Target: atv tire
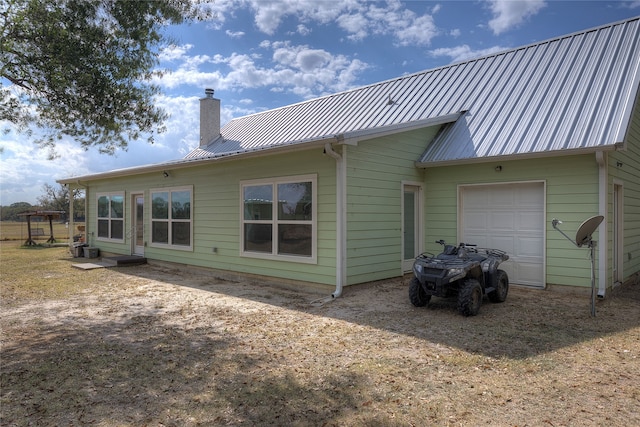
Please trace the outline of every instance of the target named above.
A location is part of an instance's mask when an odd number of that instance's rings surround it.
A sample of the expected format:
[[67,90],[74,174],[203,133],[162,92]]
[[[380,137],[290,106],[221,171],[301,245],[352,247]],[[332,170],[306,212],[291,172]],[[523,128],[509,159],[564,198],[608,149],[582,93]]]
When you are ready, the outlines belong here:
[[465,316],[474,316],[478,314],[481,304],[482,304],[483,292],[482,288],[478,280],[474,279],[467,279],[459,291],[458,298],[458,309],[461,314]]
[[493,291],[488,293],[488,297],[491,302],[497,303],[501,303],[505,301],[507,297],[509,286],[509,281],[508,276],[506,272],[502,270],[497,270],[493,278],[492,282]]
[[418,279],[414,277],[411,281],[409,287],[409,298],[412,304],[417,307],[422,307],[427,305],[431,299],[431,295],[427,295]]

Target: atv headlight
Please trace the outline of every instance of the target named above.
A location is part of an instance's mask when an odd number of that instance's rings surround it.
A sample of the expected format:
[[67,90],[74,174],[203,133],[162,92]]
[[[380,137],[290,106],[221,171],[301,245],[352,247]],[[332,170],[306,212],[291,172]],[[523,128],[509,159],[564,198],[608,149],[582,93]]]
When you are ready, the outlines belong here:
[[413,267],[414,268],[414,272],[418,275],[422,274],[423,270],[423,268],[422,264],[418,263],[415,263]]

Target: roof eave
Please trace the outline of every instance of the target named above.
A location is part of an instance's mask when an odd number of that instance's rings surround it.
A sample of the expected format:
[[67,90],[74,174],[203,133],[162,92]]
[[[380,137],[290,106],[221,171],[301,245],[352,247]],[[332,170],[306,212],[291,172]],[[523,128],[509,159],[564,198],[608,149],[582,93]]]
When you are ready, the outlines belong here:
[[426,169],[438,167],[464,165],[480,163],[487,163],[501,161],[522,160],[576,155],[589,154],[601,151],[614,151],[618,150],[622,147],[622,143],[615,143],[610,145],[575,149],[558,150],[541,152],[518,154],[481,157],[425,162],[416,161],[414,164],[418,168]]
[[150,173],[167,171],[209,163],[265,156],[287,152],[292,152],[306,150],[324,146],[327,143],[337,143],[339,139],[335,136],[326,136],[311,140],[299,141],[273,147],[263,147],[252,150],[238,152],[234,152],[216,156],[203,157],[191,159],[182,159],[174,161],[162,163],[122,169],[99,173],[75,177],[64,178],[55,181],[61,184],[79,184],[83,182],[114,178],[126,177]]

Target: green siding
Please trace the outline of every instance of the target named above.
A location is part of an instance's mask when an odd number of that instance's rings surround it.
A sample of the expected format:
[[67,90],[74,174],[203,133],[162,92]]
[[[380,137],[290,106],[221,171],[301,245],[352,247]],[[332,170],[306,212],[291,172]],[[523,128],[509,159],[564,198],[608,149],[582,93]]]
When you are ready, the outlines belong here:
[[[626,140],[626,150],[613,152],[610,156],[608,161],[609,175],[609,183],[608,187],[609,195],[609,215],[613,214],[613,191],[614,179],[623,183],[624,202],[623,219],[624,235],[622,255],[623,259],[623,275],[625,280],[640,271],[640,90],[636,98],[635,107]],[[609,227],[610,249],[613,243],[613,227]],[[609,265],[612,269],[612,249],[609,253],[610,260]],[[612,277],[611,270],[607,276]]]
[[[145,191],[145,238],[149,243],[144,252],[147,258],[231,271],[331,285],[335,285],[335,235],[336,199],[335,160],[325,156],[320,149],[240,160],[225,161],[171,170],[169,178],[164,178],[160,172],[156,173],[92,182],[87,194],[88,206],[89,232],[94,231],[96,211],[95,194],[101,192],[126,190],[125,205],[125,227],[130,227],[130,191]],[[240,181],[310,174],[317,174],[318,207],[317,212],[317,263],[313,264],[240,257]],[[186,251],[154,247],[150,246],[150,205],[149,197],[150,189],[175,187],[193,184],[193,251]],[[124,244],[96,241],[92,242],[103,251],[121,254],[130,254],[131,243],[128,238]],[[217,253],[212,252],[215,246]]]
[[[570,235],[587,218],[598,213],[598,171],[595,155],[580,155],[563,157],[510,161],[432,168],[426,169],[425,211],[426,215],[425,242],[425,250],[436,253],[440,251],[440,246],[433,243],[440,238],[452,243],[458,241],[458,186],[468,184],[484,184],[509,182],[544,181],[546,185],[546,283],[551,284],[590,286],[590,267],[585,249],[578,249],[551,227],[552,218],[559,218],[563,220],[562,229]],[[502,166],[502,172],[494,171],[497,164]]]
[[[96,193],[125,191],[125,230],[130,228],[130,194],[142,191],[145,195],[145,237],[149,238],[150,228],[149,190],[159,188],[193,185],[193,251],[181,251],[147,246],[144,254],[149,258],[232,271],[331,285],[335,285],[336,249],[336,162],[317,149],[306,151],[214,163],[171,170],[169,178],[164,178],[160,172],[92,182],[87,191],[87,224],[88,242],[106,252],[129,254],[131,250],[129,237],[124,244],[96,241]],[[430,128],[360,142],[357,146],[342,146],[346,167],[346,245],[347,285],[400,276],[402,272],[402,181],[424,182],[425,251],[433,252],[441,250],[434,240],[458,241],[458,185],[545,181],[546,283],[590,287],[590,272],[586,249],[576,248],[551,226],[552,218],[563,219],[562,229],[570,236],[584,219],[598,213],[598,166],[594,154],[489,162],[466,165],[417,169],[414,164],[438,129]],[[240,257],[240,181],[317,173],[318,206],[317,265]],[[609,216],[612,212],[613,181],[624,183],[624,277],[628,278],[640,269],[640,113],[636,107],[626,143],[627,150],[607,154],[609,176]],[[610,249],[607,277],[611,277],[611,253]],[[607,241],[612,245],[612,226]],[[494,170],[498,164],[502,166],[501,173]],[[600,240],[597,232],[593,239]]]
[[347,285],[400,276],[402,272],[402,252],[401,241],[402,219],[401,215],[402,181],[424,182],[424,172],[416,168],[415,163],[437,131],[438,126],[360,142],[356,147],[349,146],[346,151],[347,187],[346,191],[347,203]]

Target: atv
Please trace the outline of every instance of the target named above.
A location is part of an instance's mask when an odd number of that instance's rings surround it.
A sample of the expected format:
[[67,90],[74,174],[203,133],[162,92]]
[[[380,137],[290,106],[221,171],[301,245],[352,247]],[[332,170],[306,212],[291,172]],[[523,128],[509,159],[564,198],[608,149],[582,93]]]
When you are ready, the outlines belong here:
[[508,275],[505,271],[498,269],[499,264],[510,258],[505,252],[500,250],[479,248],[475,245],[461,243],[457,246],[449,245],[442,239],[435,242],[441,244],[444,248],[443,252],[435,256],[429,253],[423,253],[416,258],[413,265],[414,276],[409,285],[409,297],[412,304],[418,308],[428,304],[432,296],[443,297],[457,296],[457,306],[460,313],[465,316],[475,316],[479,311],[483,298],[486,294],[491,302],[505,302],[507,296],[509,285]]

